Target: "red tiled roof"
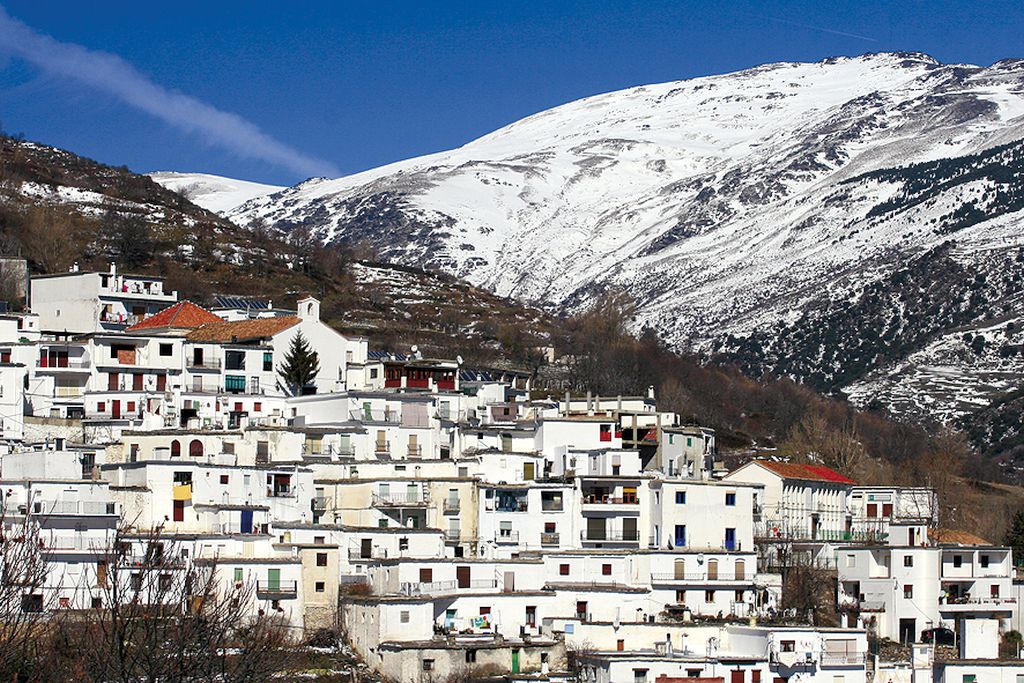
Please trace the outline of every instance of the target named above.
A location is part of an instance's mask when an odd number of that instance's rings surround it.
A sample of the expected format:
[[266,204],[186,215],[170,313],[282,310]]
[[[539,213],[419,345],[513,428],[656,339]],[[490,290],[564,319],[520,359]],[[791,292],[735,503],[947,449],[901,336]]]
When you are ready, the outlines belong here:
[[946,545],[973,546],[987,546],[992,544],[990,542],[974,534],[968,532],[957,530],[937,528],[930,529],[931,540],[939,544]]
[[188,301],[181,301],[153,315],[126,329],[126,332],[168,328],[182,329],[195,328],[206,323],[223,321],[219,317],[203,308]]
[[783,478],[837,483],[854,484],[854,481],[830,468],[820,465],[775,462],[763,460],[756,460],[754,462],[774,472]]
[[277,316],[273,317],[228,322],[218,319],[219,322],[209,322],[195,329],[187,335],[188,341],[229,343],[233,341],[249,341],[269,338],[299,323],[300,319],[295,316]]

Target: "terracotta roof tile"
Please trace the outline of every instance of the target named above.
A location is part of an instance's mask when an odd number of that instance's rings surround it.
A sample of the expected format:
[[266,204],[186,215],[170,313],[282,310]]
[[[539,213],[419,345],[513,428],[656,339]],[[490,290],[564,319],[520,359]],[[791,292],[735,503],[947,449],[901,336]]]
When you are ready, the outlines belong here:
[[979,546],[985,546],[992,545],[988,541],[978,536],[968,532],[950,529],[934,528],[929,531],[933,541],[942,545]]
[[153,315],[126,329],[126,332],[132,332],[164,328],[183,329],[195,328],[206,323],[223,321],[219,317],[203,308],[188,301],[181,301]]
[[793,479],[839,483],[854,484],[854,481],[830,468],[820,465],[775,462],[763,460],[753,461],[785,478]]
[[233,341],[243,342],[268,338],[299,323],[300,319],[295,316],[279,316],[274,317],[228,322],[224,321],[207,323],[195,329],[187,335],[188,341],[229,343]]

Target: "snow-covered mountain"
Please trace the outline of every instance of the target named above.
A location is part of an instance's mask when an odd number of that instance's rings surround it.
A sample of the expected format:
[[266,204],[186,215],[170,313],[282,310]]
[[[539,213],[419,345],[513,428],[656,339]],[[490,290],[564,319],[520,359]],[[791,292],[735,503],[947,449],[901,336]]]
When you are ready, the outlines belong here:
[[[228,214],[241,224],[261,216],[281,227],[308,226],[326,241],[369,242],[388,260],[445,270],[504,295],[571,310],[609,287],[625,287],[639,304],[639,320],[673,343],[740,356],[752,370],[779,371],[781,347],[774,349],[766,330],[782,331],[801,353],[801,365],[783,371],[830,390],[873,381],[956,326],[970,326],[995,313],[982,303],[951,311],[937,328],[924,323],[930,310],[923,302],[914,320],[891,325],[897,341],[885,349],[875,349],[879,337],[869,326],[900,317],[899,296],[892,307],[866,306],[878,319],[844,318],[850,329],[806,336],[877,286],[888,292],[897,274],[920,259],[942,259],[942,268],[921,271],[972,273],[980,264],[1013,263],[1024,239],[1020,224],[1022,176],[999,170],[1017,165],[1024,131],[1024,60],[1007,60],[988,67],[943,64],[917,53],[884,53],[812,63],[771,64],[731,74],[639,87],[580,100],[528,117],[453,150],[405,161],[339,179],[314,179],[283,191],[252,199]],[[1000,307],[1016,301],[1014,283],[999,281]],[[852,353],[856,374],[829,364],[849,361]],[[959,171],[947,168],[947,159],[961,159]]]
[[185,173],[165,171],[146,174],[159,184],[173,191],[182,193],[196,205],[218,214],[224,215],[247,201],[283,190],[284,187],[228,178],[211,174],[195,173]]

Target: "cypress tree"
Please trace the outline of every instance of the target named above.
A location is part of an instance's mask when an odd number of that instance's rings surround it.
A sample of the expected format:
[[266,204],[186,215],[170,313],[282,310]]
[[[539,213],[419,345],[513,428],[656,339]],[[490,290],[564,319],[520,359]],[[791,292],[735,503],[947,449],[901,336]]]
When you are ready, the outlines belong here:
[[319,371],[319,363],[318,354],[310,348],[308,341],[299,330],[292,339],[290,347],[278,369],[278,373],[285,385],[290,388],[294,395],[302,394],[304,388],[312,383]]

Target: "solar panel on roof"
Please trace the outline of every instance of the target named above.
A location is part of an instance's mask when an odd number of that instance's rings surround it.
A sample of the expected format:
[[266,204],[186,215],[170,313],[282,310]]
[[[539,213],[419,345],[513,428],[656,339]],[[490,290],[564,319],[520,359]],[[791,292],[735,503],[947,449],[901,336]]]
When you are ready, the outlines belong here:
[[261,309],[259,310],[269,309],[271,305],[271,301],[267,299],[253,298],[228,295],[215,295],[214,299],[218,307],[240,309]]

